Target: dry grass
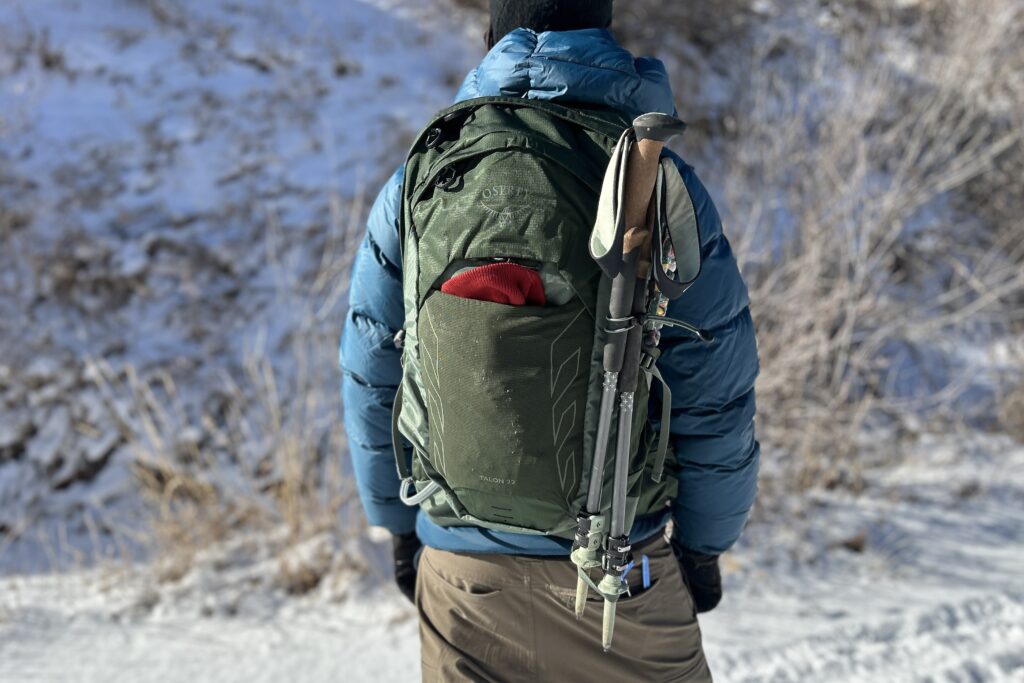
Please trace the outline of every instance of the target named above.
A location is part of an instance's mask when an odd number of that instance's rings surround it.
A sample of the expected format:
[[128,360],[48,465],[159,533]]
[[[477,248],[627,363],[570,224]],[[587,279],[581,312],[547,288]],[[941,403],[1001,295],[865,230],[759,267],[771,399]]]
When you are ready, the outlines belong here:
[[198,411],[187,389],[163,368],[142,372],[131,366],[114,368],[100,358],[92,360],[88,372],[103,394],[134,454],[134,479],[151,512],[146,531],[163,580],[175,580],[185,573],[198,553],[242,530],[287,530],[263,536],[280,540],[281,580],[292,593],[317,585],[310,571],[325,564],[318,560],[311,565],[287,561],[289,551],[317,535],[357,532],[362,517],[344,512],[355,490],[341,470],[347,442],[341,425],[337,373],[337,309],[344,292],[361,229],[362,201],[345,206],[338,197],[331,197],[331,223],[324,237],[319,263],[309,264],[281,257],[283,235],[272,219],[267,227],[267,267],[274,272],[277,297],[265,326],[286,323],[273,320],[273,314],[293,315],[284,350],[268,348],[264,334],[251,341],[235,372],[226,370],[202,389],[206,398]]
[[[842,34],[821,49],[794,46],[800,37],[781,32],[763,38],[752,60],[750,97],[738,111],[738,138],[727,148],[732,164],[726,182],[726,199],[735,245],[750,286],[763,370],[758,384],[761,439],[790,455],[787,480],[805,485],[857,480],[865,426],[883,428],[890,436],[911,433],[929,418],[953,425],[962,413],[964,392],[978,389],[977,369],[967,359],[973,345],[1021,327],[1024,272],[1021,214],[998,209],[1012,204],[1013,189],[1000,170],[1024,156],[1021,120],[1024,92],[1017,54],[1006,49],[1024,30],[1024,16],[1014,3],[992,0],[980,3],[943,2],[942,43],[919,44],[903,55],[886,43],[893,34],[884,30]],[[995,411],[988,400],[983,412]]]
[[1000,422],[1003,429],[1020,442],[1024,442],[1024,382],[1021,382],[1008,391],[1000,405]]
[[1024,444],[1024,345],[1018,345],[1017,347],[1008,349],[1006,364],[1019,369],[1017,373],[1005,382],[1005,389],[999,397],[999,424],[1002,430],[1020,442]]

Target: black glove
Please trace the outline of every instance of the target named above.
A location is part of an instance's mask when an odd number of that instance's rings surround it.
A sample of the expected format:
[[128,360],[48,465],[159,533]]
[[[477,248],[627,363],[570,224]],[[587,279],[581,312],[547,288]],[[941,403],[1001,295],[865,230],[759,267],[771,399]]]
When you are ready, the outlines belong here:
[[395,581],[402,593],[413,603],[414,600],[416,577],[417,570],[415,561],[417,553],[421,547],[421,543],[414,531],[409,533],[393,536],[393,552]]
[[704,613],[712,610],[718,605],[722,597],[722,584],[718,560],[719,556],[700,553],[685,548],[674,537],[671,541],[672,548],[693,598],[697,613]]

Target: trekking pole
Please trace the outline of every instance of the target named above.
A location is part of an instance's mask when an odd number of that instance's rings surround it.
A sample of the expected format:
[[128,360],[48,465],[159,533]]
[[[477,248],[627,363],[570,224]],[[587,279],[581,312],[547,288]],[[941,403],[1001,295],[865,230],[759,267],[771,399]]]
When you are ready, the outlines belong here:
[[[622,368],[626,349],[625,329],[617,331],[610,330],[603,351],[604,378],[590,482],[585,510],[578,519],[578,526],[572,558],[578,567],[578,575],[575,608],[576,619],[581,619],[585,608],[589,580],[586,573],[593,569],[602,566],[601,553],[607,533],[607,518],[600,513],[606,458],[619,375]],[[625,268],[613,278],[608,315],[609,321],[624,320],[628,319],[633,298],[631,289],[635,281],[635,267],[627,273]]]
[[[625,174],[635,134],[630,127],[623,132],[613,152],[606,174],[597,218],[590,242],[590,254],[612,282],[607,314],[603,322],[606,338],[603,347],[603,384],[587,499],[577,519],[578,525],[571,558],[578,568],[575,614],[578,620],[582,618],[589,588],[599,589],[590,577],[590,571],[601,567],[607,531],[608,517],[602,513],[602,500],[607,453],[617,392],[619,374],[622,368],[629,322],[635,276],[624,262],[623,244],[626,225],[623,214]],[[606,214],[603,208],[611,208]]]
[[683,130],[684,124],[673,117],[662,114],[644,114],[632,123],[637,143],[630,151],[626,177],[624,214],[627,228],[623,243],[623,276],[633,275],[632,287],[627,285],[629,308],[633,322],[627,333],[622,368],[618,378],[619,414],[610,526],[603,564],[605,575],[598,587],[604,598],[602,645],[605,651],[611,648],[617,600],[624,591],[622,575],[631,558],[626,519],[627,485],[635,394],[640,370],[643,329],[642,318],[647,312],[652,251],[652,231],[648,216],[662,149],[669,139]]
[[[585,510],[580,516],[572,557],[578,568],[576,618],[582,617],[589,585],[593,586],[604,598],[602,645],[606,651],[610,648],[614,626],[615,603],[624,590],[621,577],[629,558],[630,548],[625,528],[626,494],[634,394],[639,373],[642,330],[640,319],[646,312],[652,248],[648,213],[657,175],[661,150],[666,142],[684,129],[685,124],[673,117],[657,113],[639,116],[620,142],[624,157],[614,158],[608,170],[623,187],[611,189],[622,194],[622,221],[614,227],[616,232],[626,230],[610,240],[605,236],[605,247],[622,242],[621,259],[609,267],[606,255],[597,256],[592,238],[591,252],[607,274],[613,275],[608,314],[608,337],[603,350],[604,381],[590,482]],[[606,460],[616,389],[619,393],[620,408],[610,530],[605,529],[607,521],[600,513]],[[604,569],[605,575],[599,585],[594,586],[587,572],[598,565]],[[603,560],[597,560],[602,546],[605,550]]]

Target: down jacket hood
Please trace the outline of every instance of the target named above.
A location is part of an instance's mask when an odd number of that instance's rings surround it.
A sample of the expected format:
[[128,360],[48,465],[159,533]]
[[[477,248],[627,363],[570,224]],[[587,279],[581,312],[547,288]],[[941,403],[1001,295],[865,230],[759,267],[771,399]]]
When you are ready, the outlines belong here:
[[617,43],[611,33],[604,29],[585,29],[573,31],[537,33],[528,29],[516,29],[500,40],[484,58],[478,67],[469,72],[456,97],[456,102],[486,96],[520,97],[607,106],[635,116],[647,112],[675,113],[675,106],[664,63],[654,58],[635,58]]

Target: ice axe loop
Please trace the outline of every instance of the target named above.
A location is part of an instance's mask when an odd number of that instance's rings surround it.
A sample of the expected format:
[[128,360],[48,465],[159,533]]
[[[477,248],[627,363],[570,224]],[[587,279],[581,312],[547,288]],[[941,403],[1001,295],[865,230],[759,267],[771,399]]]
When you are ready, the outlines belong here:
[[[589,241],[590,254],[605,274],[612,279],[603,350],[604,378],[593,461],[586,505],[580,514],[571,559],[579,567],[575,607],[577,618],[582,616],[590,587],[604,598],[602,645],[606,651],[611,647],[617,599],[626,591],[622,576],[631,559],[631,548],[626,527],[627,485],[634,398],[640,372],[643,335],[651,297],[652,261],[656,271],[654,283],[679,282],[679,275],[666,271],[666,258],[655,259],[654,240],[658,241],[658,257],[666,241],[678,252],[677,241],[692,250],[698,241],[689,236],[672,234],[656,215],[663,201],[652,201],[656,187],[664,188],[661,155],[665,142],[684,131],[686,124],[671,115],[652,113],[639,115],[621,136],[613,152],[603,182],[595,225]],[[610,516],[602,514],[601,498],[616,398],[619,407]],[[668,285],[661,295],[678,296],[685,287]],[[588,572],[600,566],[604,577],[595,585]]]

